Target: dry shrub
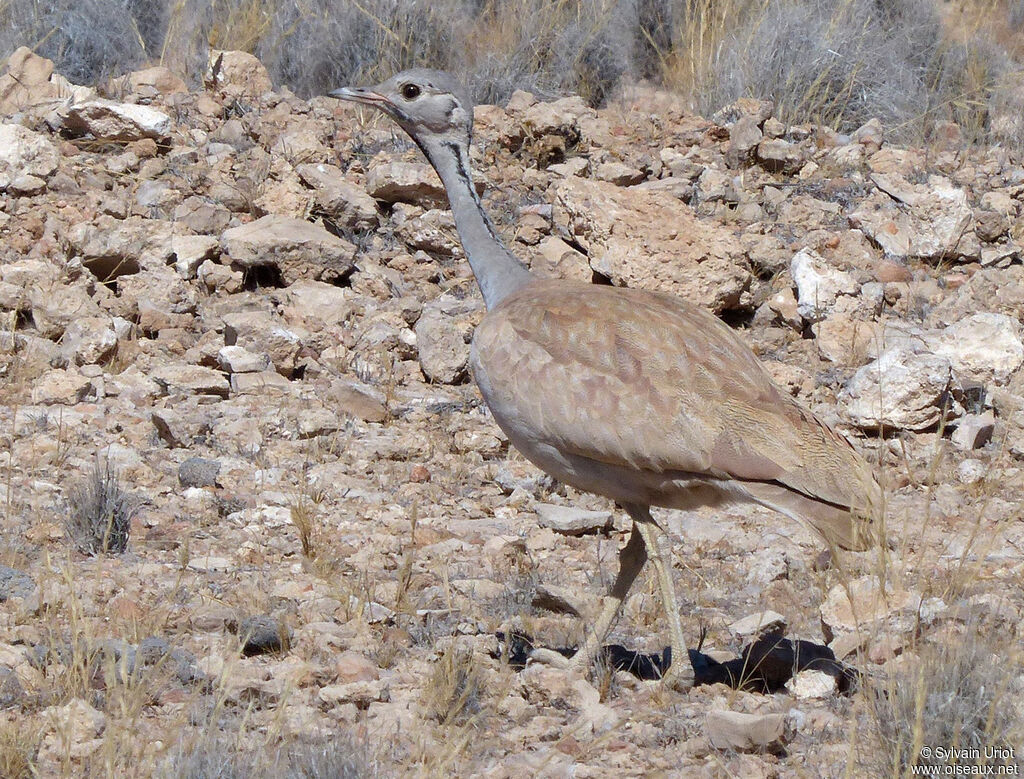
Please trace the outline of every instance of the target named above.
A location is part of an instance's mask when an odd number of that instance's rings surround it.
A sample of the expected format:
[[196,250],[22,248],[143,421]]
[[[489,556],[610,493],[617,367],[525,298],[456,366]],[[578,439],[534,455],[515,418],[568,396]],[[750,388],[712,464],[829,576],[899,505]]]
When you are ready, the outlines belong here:
[[480,699],[482,682],[481,672],[471,651],[459,651],[453,642],[443,653],[435,665],[424,692],[424,700],[425,706],[431,717],[444,727],[455,725],[466,725],[481,709]]
[[366,749],[347,733],[341,732],[329,742],[293,742],[282,746],[246,745],[226,734],[207,735],[189,743],[180,742],[169,754],[154,776],[170,779],[356,779],[378,775],[379,767],[368,755]]
[[91,473],[70,490],[68,497],[66,528],[69,537],[81,552],[92,555],[102,553],[120,554],[126,550],[130,534],[130,524],[140,507],[139,499],[123,490],[118,473],[108,459],[103,466],[97,461]]
[[[1024,767],[1020,746],[1024,741],[1024,705],[1020,704],[1024,686],[1024,655],[1011,636],[990,626],[967,623],[955,637],[922,642],[898,673],[866,693],[873,696],[873,727],[882,749],[859,752],[859,758],[872,775],[897,777],[913,774],[912,766],[937,766],[940,775],[943,767],[954,762],[962,766],[978,766],[981,775],[990,765],[995,776],[1001,766]],[[955,759],[937,749],[959,750]]]

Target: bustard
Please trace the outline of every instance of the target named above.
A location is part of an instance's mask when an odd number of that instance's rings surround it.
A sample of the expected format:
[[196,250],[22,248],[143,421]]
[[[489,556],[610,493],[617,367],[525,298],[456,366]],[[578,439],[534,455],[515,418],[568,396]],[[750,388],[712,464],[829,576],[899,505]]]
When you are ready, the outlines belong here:
[[396,121],[421,148],[445,186],[462,245],[488,309],[473,337],[470,366],[485,402],[511,443],[536,465],[567,485],[612,498],[633,518],[630,538],[619,554],[619,572],[595,623],[571,662],[585,669],[600,649],[637,574],[650,556],[671,633],[672,662],[664,681],[682,690],[692,685],[693,677],[676,602],[667,533],[650,512],[651,506],[687,509],[751,501],[810,524],[831,544],[862,551],[879,538],[881,491],[870,469],[851,444],[777,387],[749,348],[718,318],[690,302],[658,292],[537,278],[505,247],[485,212],[471,180],[469,153],[473,105],[455,80],[444,72],[413,68],[371,88],[338,88],[331,96],[376,107]]

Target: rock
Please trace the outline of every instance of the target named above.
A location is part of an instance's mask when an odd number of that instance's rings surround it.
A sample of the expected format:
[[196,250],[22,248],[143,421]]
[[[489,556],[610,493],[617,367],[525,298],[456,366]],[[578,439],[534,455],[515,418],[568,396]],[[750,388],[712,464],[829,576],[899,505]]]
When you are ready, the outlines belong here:
[[72,321],[65,330],[61,344],[61,353],[72,365],[84,365],[105,363],[112,357],[117,347],[118,340],[110,319],[102,317],[84,317]]
[[[851,581],[847,585],[837,584],[829,592],[819,609],[824,637],[830,644],[840,637],[853,634],[873,639],[877,636],[906,637],[931,624],[946,610],[946,606],[939,598],[924,598],[917,592],[902,589],[888,583],[883,593],[877,576],[867,575]],[[842,659],[837,651],[837,658]]]
[[989,466],[985,463],[979,460],[973,459],[967,459],[959,463],[955,471],[956,478],[960,483],[969,485],[981,482],[989,474]]
[[58,404],[73,405],[96,395],[96,388],[92,380],[73,370],[54,369],[45,373],[34,382],[31,393],[31,397],[34,404],[47,405]]
[[856,281],[850,274],[831,267],[820,254],[805,248],[793,256],[789,269],[797,291],[797,310],[802,317],[809,321],[817,321],[826,317],[840,295],[855,295],[860,289]]
[[382,422],[387,419],[388,413],[385,395],[375,388],[355,379],[341,378],[332,381],[324,401],[342,412],[369,422]]
[[331,234],[321,227],[302,220],[273,214],[269,214],[253,222],[226,230],[220,240],[222,251],[229,256],[232,263],[246,270],[268,266],[276,269],[285,285],[306,278],[334,282],[346,277],[354,267],[355,246]]
[[270,356],[265,353],[255,353],[242,346],[230,345],[220,349],[217,354],[217,360],[221,369],[229,373],[241,373],[267,371],[272,365]]
[[228,396],[230,387],[226,378],[222,372],[213,369],[200,366],[180,364],[166,364],[155,369],[150,376],[161,388],[165,394],[180,392],[187,394],[204,395],[212,395],[224,398]]
[[[261,355],[272,364],[275,369],[285,377],[293,376],[298,366],[303,345],[302,331],[296,332],[297,328],[286,328],[276,315],[266,311],[242,311],[225,315],[223,319],[225,344],[230,347],[243,347],[253,355]],[[241,359],[237,353],[229,352],[227,356]]]
[[366,177],[366,192],[375,199],[389,203],[402,202],[410,203],[426,208],[446,208],[448,204],[447,197],[442,183],[434,170],[430,165],[423,163],[387,161],[369,166]]
[[897,173],[874,173],[871,178],[879,189],[849,216],[851,225],[860,229],[875,242],[891,257],[936,260],[955,255],[956,246],[974,221],[973,212],[968,203],[966,193],[941,177],[930,177],[928,185],[912,185]]
[[868,153],[874,153],[880,149],[884,140],[884,131],[881,123],[878,118],[872,118],[856,130],[854,132],[852,137],[855,142],[865,146]]
[[119,219],[105,215],[92,222],[85,222],[73,225],[66,234],[72,247],[82,258],[82,262],[98,280],[107,283],[125,276],[139,273],[143,268],[154,271],[163,270],[173,256],[173,224],[167,221],[134,217]]
[[1020,324],[1016,319],[1000,313],[976,313],[965,318],[948,327],[935,338],[929,340],[935,355],[947,359],[951,365],[954,373],[961,380],[968,379],[985,383],[1005,384],[1009,378],[1024,362],[1024,348],[1020,336]]
[[40,749],[40,760],[45,762],[45,757],[58,761],[63,757],[79,760],[92,754],[104,743],[101,737],[106,725],[106,716],[81,699],[75,698],[63,706],[52,706],[44,710],[41,717],[47,724],[47,734]]
[[348,650],[338,655],[333,664],[336,683],[340,685],[362,682],[375,681],[380,678],[379,669],[377,665],[369,660],[366,656],[359,652]]
[[7,601],[10,597],[22,598],[27,597],[36,587],[32,577],[23,572],[5,565],[0,565],[0,603]]
[[163,96],[189,92],[184,80],[165,67],[159,65],[128,73],[121,81],[130,91],[133,95],[143,102],[147,102]]
[[729,146],[725,156],[730,167],[737,168],[751,160],[758,145],[762,140],[763,136],[756,117],[748,114],[742,116],[729,127]]
[[300,438],[305,439],[331,434],[341,429],[342,424],[335,413],[325,408],[302,409],[297,416],[297,431]]
[[738,639],[743,640],[755,638],[764,633],[785,630],[787,622],[784,616],[771,610],[766,610],[758,613],[751,614],[730,624],[728,628],[730,633]]
[[589,283],[593,276],[587,257],[557,236],[547,236],[539,241],[537,248],[539,257],[531,263],[531,269],[539,275],[555,278],[562,278]]
[[711,746],[716,749],[725,750],[734,750],[742,752],[758,751],[779,752],[783,750],[786,738],[785,715],[780,713],[766,714],[752,714],[721,710],[712,710],[707,715],[705,721],[705,732]]
[[819,353],[823,358],[841,365],[861,366],[877,349],[879,344],[888,345],[887,330],[874,321],[864,321],[847,314],[834,313],[826,318],[813,324],[811,328]]
[[203,420],[197,418],[194,412],[183,413],[167,408],[156,408],[151,413],[151,420],[159,436],[168,446],[176,448],[185,448],[192,445],[206,426]]
[[618,285],[666,291],[700,303],[716,313],[746,305],[752,277],[745,265],[742,249],[730,230],[698,219],[690,207],[667,194],[633,189],[626,190],[607,183],[573,178],[555,182],[553,217],[555,226],[581,245],[589,256],[591,268]]
[[210,487],[219,486],[217,481],[221,468],[220,461],[198,457],[192,457],[182,462],[178,469],[178,481],[184,487]]
[[315,332],[343,323],[351,316],[356,307],[353,298],[352,290],[323,282],[306,279],[302,279],[281,290],[276,290],[274,296],[280,303],[280,312],[286,321],[300,323],[305,327]]
[[71,84],[59,74],[54,73],[54,62],[34,54],[28,47],[20,46],[6,60],[7,70],[0,78],[0,116],[7,116],[22,112],[43,115],[59,105],[70,101],[87,99],[93,95],[92,89]]
[[317,205],[329,218],[344,227],[351,229],[371,229],[377,225],[379,217],[376,201],[362,188],[346,180],[340,168],[322,163],[320,164],[301,164],[296,167],[296,171],[305,183],[314,188]]
[[792,174],[797,172],[803,167],[805,160],[804,152],[799,145],[780,139],[764,139],[756,146],[756,156],[760,165],[767,170],[771,172],[786,174]]
[[832,675],[818,670],[804,670],[797,673],[786,682],[785,688],[798,700],[811,700],[826,699],[832,697],[837,691],[836,678]]
[[235,394],[259,393],[268,389],[288,390],[291,386],[290,380],[274,370],[259,372],[232,374],[230,378],[230,384],[231,392]]
[[611,730],[620,722],[620,716],[614,709],[600,702],[601,696],[600,691],[584,679],[575,679],[571,684],[571,689],[574,694],[573,703],[579,714],[575,722],[574,730],[592,734],[601,734]]
[[633,167],[618,161],[610,161],[598,165],[593,176],[598,180],[608,182],[621,187],[628,187],[642,182],[645,177],[644,173]]
[[415,330],[419,361],[424,374],[431,381],[446,384],[460,383],[466,377],[470,348],[454,318],[444,313],[436,306],[427,306],[416,323]]
[[224,51],[211,49],[209,53],[209,66],[204,80],[208,88],[220,90],[230,97],[243,98],[250,100],[256,99],[271,91],[273,86],[267,70],[261,62],[253,55],[242,51]]
[[197,270],[205,261],[214,259],[219,256],[219,240],[213,236],[199,235],[174,235],[171,239],[171,251],[173,255],[175,269],[182,278],[188,280],[196,278]]
[[601,605],[599,599],[585,593],[578,593],[571,589],[548,584],[538,583],[531,605],[535,608],[545,609],[554,613],[567,614],[580,618],[593,618],[598,613]]
[[950,364],[945,358],[927,354],[915,354],[904,346],[887,349],[879,358],[858,370],[842,390],[839,397],[840,413],[853,424],[864,429],[873,430],[881,428],[920,431],[935,426],[942,416],[942,406],[950,381]]
[[6,708],[18,706],[25,701],[26,697],[24,689],[16,672],[0,664],[0,708]]
[[44,179],[50,176],[57,170],[59,158],[57,147],[45,136],[20,125],[8,124],[0,124],[0,191],[11,187],[13,183],[27,176]]
[[373,703],[382,703],[390,700],[390,693],[388,683],[384,680],[370,680],[339,684],[327,685],[320,689],[317,697],[322,703],[332,706],[351,703],[362,709],[366,709]]
[[151,107],[128,103],[118,103],[106,100],[97,99],[71,106],[63,122],[63,127],[67,132],[78,135],[90,135],[97,139],[123,141],[134,141],[146,138],[161,140],[166,138],[172,130],[172,120],[167,114]]
[[992,438],[996,419],[990,410],[982,414],[966,414],[957,421],[956,427],[951,436],[951,440],[959,448],[967,451],[984,447]]
[[591,511],[552,504],[538,503],[533,506],[538,515],[538,524],[543,528],[549,528],[558,533],[576,536],[608,530],[612,525],[613,516],[611,511]]
[[269,615],[259,615],[242,620],[238,627],[238,635],[243,644],[242,651],[244,656],[249,657],[261,654],[284,652],[289,649],[291,638],[291,631],[274,617]]

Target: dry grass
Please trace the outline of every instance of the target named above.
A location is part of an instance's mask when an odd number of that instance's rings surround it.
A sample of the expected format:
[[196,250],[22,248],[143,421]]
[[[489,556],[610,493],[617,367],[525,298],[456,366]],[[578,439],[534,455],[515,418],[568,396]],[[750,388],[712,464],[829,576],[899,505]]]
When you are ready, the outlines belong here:
[[69,491],[66,521],[67,534],[80,551],[86,554],[114,553],[119,554],[126,550],[130,535],[131,521],[140,508],[139,500],[124,490],[117,472],[107,459],[102,465],[97,461],[91,473]]
[[43,8],[36,0],[0,1],[0,57],[25,44],[56,61],[61,72],[76,82],[97,83],[144,64],[163,63],[197,82],[205,70],[208,48],[239,49],[255,53],[267,65],[275,81],[305,95],[320,94],[341,84],[377,80],[408,66],[425,65],[458,71],[479,101],[502,102],[517,88],[544,94],[577,93],[597,105],[613,94],[623,79],[652,78],[689,97],[698,110],[708,115],[741,96],[774,100],[784,121],[816,121],[848,130],[877,115],[894,136],[921,140],[935,119],[956,119],[971,140],[1018,133],[1017,123],[1002,120],[1023,98],[1018,94],[1021,65],[1010,56],[1024,46],[1012,32],[1022,14],[1019,1],[973,0],[958,19],[944,26],[939,4],[928,0],[552,0],[444,0],[432,4],[402,0],[301,0],[283,5],[261,0],[151,0],[129,3],[119,0],[60,0]]

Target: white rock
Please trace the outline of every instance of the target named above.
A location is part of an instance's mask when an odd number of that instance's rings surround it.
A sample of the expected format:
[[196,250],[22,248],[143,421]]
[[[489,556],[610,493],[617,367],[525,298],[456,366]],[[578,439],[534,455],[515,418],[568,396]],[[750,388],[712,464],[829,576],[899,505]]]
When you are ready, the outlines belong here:
[[831,675],[821,671],[811,670],[804,670],[796,674],[787,681],[785,687],[794,697],[800,700],[823,699],[828,698],[835,694],[837,687],[836,679]]
[[803,318],[809,321],[815,321],[826,317],[840,294],[855,295],[860,287],[850,274],[831,267],[821,255],[810,249],[804,248],[793,257],[790,266],[790,273],[797,291],[797,310]]
[[0,124],[0,191],[6,188],[21,176],[30,176],[46,178],[56,171],[59,159],[59,154],[56,146],[49,138],[20,125],[8,124]]
[[565,535],[581,535],[606,529],[612,525],[612,513],[608,511],[591,511],[553,504],[537,503],[534,507],[538,515],[538,524],[543,528],[548,528]]
[[985,462],[975,459],[966,459],[959,464],[956,469],[956,476],[959,482],[966,484],[975,484],[983,480],[989,471],[989,467]]
[[728,628],[731,634],[740,639],[755,637],[763,633],[778,630],[784,630],[787,624],[785,616],[771,610],[766,610],[746,616],[730,624]]
[[233,345],[223,347],[217,352],[218,362],[222,369],[234,374],[262,371],[267,370],[271,364],[269,355],[262,353],[255,353],[241,346]]
[[991,439],[994,431],[995,421],[994,415],[990,410],[981,414],[968,414],[959,419],[951,437],[952,442],[961,449],[970,451],[985,446]]
[[1005,384],[1012,373],[1024,363],[1024,348],[1020,336],[1020,325],[1018,321],[1004,314],[994,313],[976,313],[961,320],[943,330],[933,341],[933,349],[935,354],[948,360],[958,378]]
[[839,395],[840,413],[854,424],[865,429],[877,429],[883,426],[890,429],[924,430],[937,424],[942,414],[941,404],[950,382],[950,364],[945,358],[927,354],[918,355],[903,347],[888,349],[876,360],[857,371]]
[[171,133],[172,121],[168,114],[148,106],[97,99],[72,106],[64,120],[65,129],[74,133],[90,134],[96,138],[125,141],[137,140],[143,138],[163,139]]
[[743,751],[776,751],[782,748],[786,736],[785,715],[780,713],[764,714],[752,714],[734,711],[712,710],[707,715],[705,722],[705,732],[712,747],[716,749]]

